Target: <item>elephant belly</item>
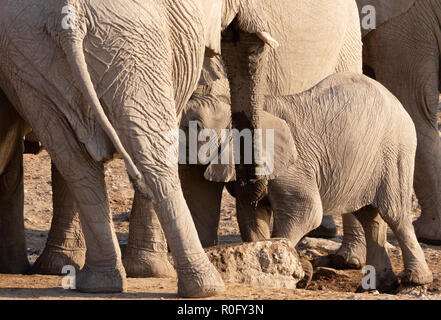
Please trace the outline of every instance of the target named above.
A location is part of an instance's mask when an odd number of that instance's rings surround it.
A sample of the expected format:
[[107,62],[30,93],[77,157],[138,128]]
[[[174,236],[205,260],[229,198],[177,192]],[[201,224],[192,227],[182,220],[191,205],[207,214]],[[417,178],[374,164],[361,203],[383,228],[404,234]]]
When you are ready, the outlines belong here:
[[[381,170],[382,166],[374,164],[373,163],[381,164],[381,160],[377,159],[369,159],[369,154],[365,154],[364,157],[348,159],[342,165],[339,169],[334,168],[330,170],[327,178],[321,177],[323,182],[321,186],[320,191],[322,201],[323,211],[324,215],[339,215],[353,212],[367,205],[372,204],[375,198],[378,185],[381,178]],[[372,164],[366,163],[366,160],[370,160]],[[332,175],[330,172],[334,172]]]

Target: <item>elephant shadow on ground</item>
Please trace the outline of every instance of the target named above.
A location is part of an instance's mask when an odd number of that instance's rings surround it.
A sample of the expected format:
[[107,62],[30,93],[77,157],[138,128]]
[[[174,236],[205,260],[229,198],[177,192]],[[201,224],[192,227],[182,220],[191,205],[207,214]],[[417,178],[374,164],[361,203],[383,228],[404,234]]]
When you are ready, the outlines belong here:
[[70,299],[98,300],[105,299],[109,300],[128,299],[145,299],[149,300],[153,299],[157,299],[161,300],[166,299],[176,299],[178,298],[177,294],[169,293],[157,293],[153,292],[145,293],[141,293],[133,292],[117,294],[87,294],[72,290],[67,290],[57,287],[51,288],[16,288],[0,289],[0,295],[3,298],[10,299],[17,298],[22,299],[43,298],[43,297],[69,300]]

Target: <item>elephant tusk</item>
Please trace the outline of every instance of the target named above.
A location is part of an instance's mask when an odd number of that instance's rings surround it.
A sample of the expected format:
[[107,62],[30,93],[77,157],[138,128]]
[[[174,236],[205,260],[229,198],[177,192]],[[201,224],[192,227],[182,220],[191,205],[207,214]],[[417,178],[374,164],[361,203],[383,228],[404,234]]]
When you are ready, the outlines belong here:
[[274,39],[269,33],[265,32],[257,32],[257,34],[256,34],[261,40],[272,48],[275,49],[277,49],[280,45],[277,40]]

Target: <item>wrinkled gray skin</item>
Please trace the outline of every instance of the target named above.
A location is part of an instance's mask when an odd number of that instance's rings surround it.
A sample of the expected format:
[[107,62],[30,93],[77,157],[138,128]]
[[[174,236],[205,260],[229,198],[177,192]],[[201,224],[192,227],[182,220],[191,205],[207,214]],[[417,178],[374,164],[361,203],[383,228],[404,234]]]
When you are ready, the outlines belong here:
[[[270,20],[270,32],[280,43],[280,48],[269,51],[269,62],[267,66],[267,72],[262,91],[266,94],[275,95],[299,93],[311,87],[329,75],[338,72],[349,71],[362,73],[362,48],[360,26],[357,7],[354,2],[346,1],[303,0],[294,2],[286,0],[278,2],[263,0],[262,4]],[[203,246],[211,246],[217,243],[217,231],[219,220],[222,187],[218,183],[206,181],[203,177],[204,167],[180,166],[184,194],[195,222]],[[237,200],[237,211],[240,230],[244,241],[254,241],[268,238],[271,233],[271,212],[265,199],[256,207],[250,203],[248,195],[242,194],[240,188],[236,192]],[[223,104],[221,96],[229,95],[223,80],[212,82],[208,84],[206,90],[193,96],[195,101],[203,99],[204,103],[199,103],[199,108],[210,108],[203,96],[215,95],[219,101],[210,100],[212,110]],[[352,259],[353,253],[347,240],[338,254],[346,261]],[[352,225],[355,218],[348,215],[344,219]],[[232,183],[228,188],[233,191],[238,186]],[[223,78],[222,73],[216,78]],[[239,108],[232,106],[233,111]]]
[[440,89],[440,74],[439,69],[441,41],[441,2],[436,0],[418,0],[407,12],[386,22],[366,35],[363,39],[364,46],[363,61],[369,74],[391,91],[401,102],[412,118],[415,124],[417,132],[418,144],[416,156],[414,189],[422,209],[421,217],[413,224],[419,241],[441,245],[441,142],[438,131],[437,118]]
[[[441,41],[440,30],[441,2],[431,0],[403,1],[403,7],[387,6],[377,0],[358,0],[360,12],[364,4],[374,5],[377,10],[377,18],[381,16],[381,24],[374,30],[364,32],[363,43],[363,61],[365,74],[379,81],[397,97],[412,118],[416,128],[418,141],[415,164],[414,189],[422,209],[421,217],[413,223],[419,241],[437,245],[441,244],[441,161],[441,143],[437,119],[440,88],[440,75],[439,68]],[[360,268],[364,264],[365,244],[362,226],[354,220],[347,216],[344,221],[344,237],[342,247],[338,253],[315,261],[321,265],[330,265],[340,268]],[[333,224],[332,219],[327,219],[324,223]]]
[[[360,26],[357,7],[354,2],[344,1],[303,0],[294,2],[290,1],[271,1],[263,0],[262,4],[270,20],[270,32],[281,44],[280,48],[269,51],[269,62],[267,66],[267,74],[263,87],[263,93],[273,95],[292,94],[301,92],[311,87],[327,76],[336,72],[352,71],[358,73],[362,73],[362,48]],[[211,246],[218,243],[217,233],[220,214],[220,206],[223,188],[218,183],[207,181],[203,176],[205,168],[200,166],[180,166],[180,175],[184,193],[195,223],[203,246]],[[266,239],[271,236],[273,215],[266,196],[256,206],[253,201],[261,196],[262,187],[258,185],[250,191],[245,191],[236,183],[229,183],[228,188],[236,197],[236,210],[241,236],[244,241],[254,241]],[[362,227],[352,214],[343,215],[345,233],[344,240],[341,247],[335,254],[331,254],[323,264],[344,268],[360,268],[366,262],[366,250]],[[208,78],[208,87],[192,97],[196,104],[199,99],[198,107],[209,109],[222,108],[223,96],[229,95],[224,80],[210,82]],[[330,233],[335,234],[335,225],[328,228],[317,235]],[[324,217],[324,223],[333,223],[332,217]],[[205,98],[213,95],[219,99],[210,99],[208,103]],[[212,128],[213,124],[207,124],[206,128]],[[221,73],[217,78],[223,78]],[[238,108],[231,107],[233,111]]]
[[299,156],[293,165],[281,176],[269,182],[268,191],[271,207],[274,212],[274,229],[271,237],[289,238],[295,245],[306,233],[320,225],[322,215],[334,215],[353,212],[364,229],[367,247],[367,264],[376,267],[377,291],[386,292],[396,289],[398,282],[391,266],[386,247],[387,225],[393,230],[402,250],[405,269],[401,277],[402,284],[429,284],[433,279],[414,231],[410,217],[416,140],[415,128],[411,118],[396,98],[379,83],[364,76],[350,73],[331,75],[310,90],[296,95],[281,97],[266,97],[265,110],[285,120],[291,129]]
[[24,235],[23,204],[24,196],[22,162],[23,146],[21,142],[26,129],[24,124],[20,117],[10,104],[4,93],[0,89],[0,180],[0,234],[3,241],[0,241],[0,272],[5,273],[23,273],[28,269],[29,265],[26,253],[26,247]]
[[[204,33],[204,28],[218,19],[203,16],[203,12],[214,13],[209,7],[215,2],[202,2],[208,9],[197,0],[132,2],[130,7],[117,1],[43,1],[21,2],[0,0],[0,86],[13,106],[34,131],[47,150],[76,203],[87,249],[85,264],[77,275],[76,284],[79,290],[89,292],[123,292],[126,287],[125,273],[109,210],[105,187],[102,161],[116,150],[122,155],[133,183],[140,196],[149,202],[148,210],[155,209],[177,266],[178,280],[178,293],[182,296],[196,297],[216,294],[224,288],[222,280],[207,258],[201,246],[180,187],[177,165],[169,162],[166,156],[173,142],[167,136],[176,126],[181,111],[194,89],[199,78],[206,43],[217,44],[210,36],[220,33],[221,25],[213,27],[214,33]],[[18,197],[8,197],[5,201],[14,201],[11,212],[19,229],[23,227],[22,212],[22,172],[12,166],[21,166],[21,135],[16,133],[17,141],[4,160],[7,165],[0,171],[3,182],[16,183]],[[262,14],[256,11],[249,22],[237,10],[239,27],[251,33],[268,31]],[[76,8],[76,28],[62,28],[64,4]],[[19,247],[1,259],[10,258],[25,269],[23,248]],[[251,119],[260,108],[250,103],[245,111]],[[187,33],[185,38],[178,35],[183,25]],[[263,50],[257,50],[255,54],[256,61]],[[249,91],[254,91],[255,84],[249,83]],[[252,0],[244,0],[236,7],[242,9],[241,5]],[[218,52],[219,47],[213,46],[211,52]],[[250,72],[259,68],[251,64]],[[255,40],[255,45],[263,47],[261,42]],[[214,12],[216,16],[223,12]]]

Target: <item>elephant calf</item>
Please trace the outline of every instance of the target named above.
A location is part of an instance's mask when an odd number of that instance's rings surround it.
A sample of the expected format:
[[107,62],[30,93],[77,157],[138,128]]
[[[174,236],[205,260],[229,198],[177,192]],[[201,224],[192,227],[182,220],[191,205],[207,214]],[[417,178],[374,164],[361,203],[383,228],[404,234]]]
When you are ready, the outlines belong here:
[[330,76],[308,91],[295,95],[277,97],[266,96],[265,110],[285,120],[290,128],[296,145],[298,156],[294,164],[278,178],[269,182],[268,189],[269,198],[274,214],[274,224],[273,237],[290,238],[295,244],[307,233],[320,225],[323,215],[334,215],[354,212],[365,232],[367,245],[367,264],[375,267],[377,280],[377,290],[384,292],[395,290],[399,282],[393,272],[386,248],[387,225],[392,229],[402,249],[405,269],[401,276],[402,283],[415,284],[426,284],[434,280],[428,267],[422,250],[416,239],[410,216],[416,141],[415,127],[410,117],[397,99],[379,83],[359,74],[343,73]]

